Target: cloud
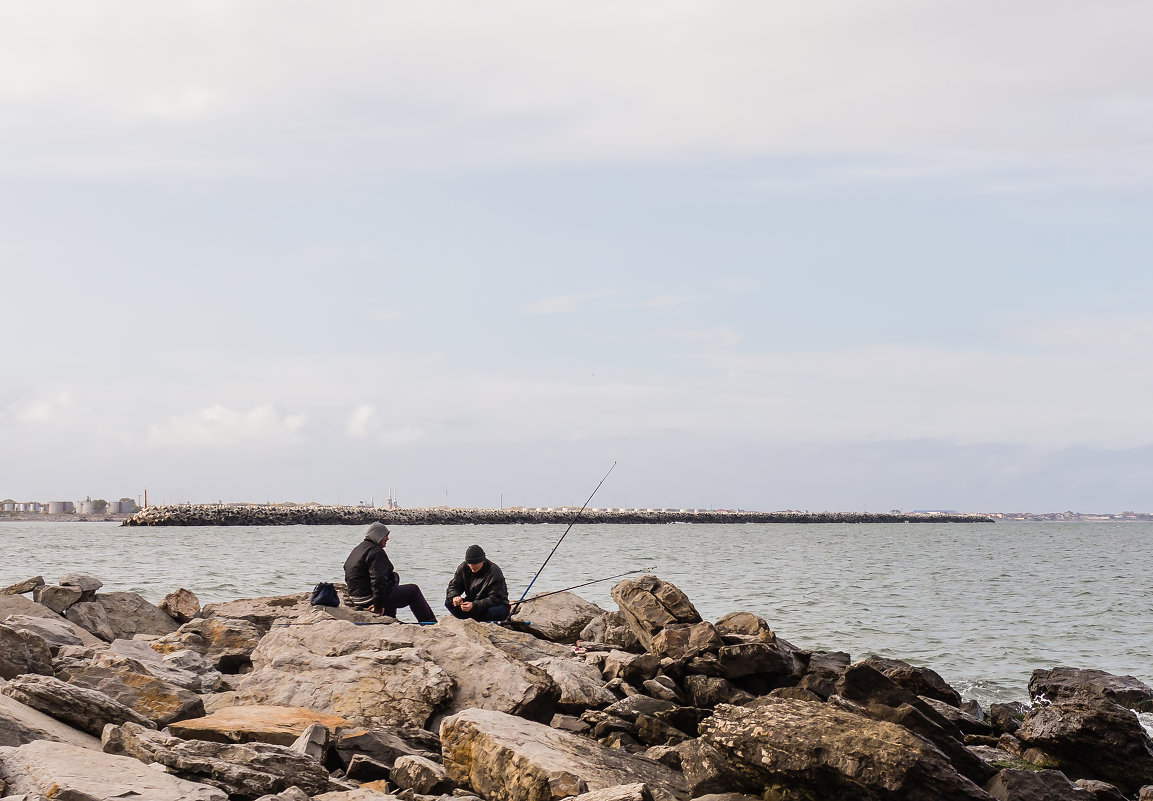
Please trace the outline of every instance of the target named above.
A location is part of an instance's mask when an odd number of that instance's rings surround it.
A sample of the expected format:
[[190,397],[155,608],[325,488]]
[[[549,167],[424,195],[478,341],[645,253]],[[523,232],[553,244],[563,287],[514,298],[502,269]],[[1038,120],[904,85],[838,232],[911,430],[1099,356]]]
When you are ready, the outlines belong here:
[[[883,172],[928,173],[1020,167],[1150,177],[1153,106],[1147,81],[1153,60],[1143,35],[1153,24],[1153,8],[1144,3],[1120,3],[1106,16],[1090,5],[1065,5],[1058,15],[1041,0],[1026,0],[1009,9],[954,0],[931,4],[890,0],[864,5],[846,0],[817,4],[737,2],[722,9],[689,0],[612,5],[510,2],[419,4],[382,4],[345,0],[327,4],[242,2],[159,5],[142,0],[76,0],[59,5],[9,4],[0,10],[0,99],[9,121],[3,141],[30,147],[25,169],[41,170],[59,162],[93,167],[105,159],[125,171],[134,156],[144,170],[173,169],[190,162],[234,165],[299,166],[311,152],[325,169],[342,160],[357,170],[370,152],[375,163],[440,165],[816,155],[877,157]],[[866,163],[857,168],[866,181],[879,173]]]
[[599,292],[591,292],[570,295],[556,296],[539,299],[529,304],[524,310],[528,314],[540,315],[553,314],[568,314],[579,310],[589,301],[605,297],[609,293]]
[[1031,321],[1020,324],[1013,333],[1025,341],[1042,348],[1073,350],[1079,352],[1093,351],[1134,356],[1143,356],[1153,354],[1153,317],[1114,315],[1078,315],[1057,320]]
[[14,416],[18,421],[29,423],[58,424],[71,416],[75,409],[70,396],[66,391],[52,398],[33,402],[16,408]]
[[306,415],[282,413],[271,405],[258,406],[246,411],[235,411],[220,405],[215,405],[187,415],[173,415],[166,423],[149,426],[149,441],[154,445],[171,447],[226,446],[249,442],[281,443],[298,441],[299,434],[306,421]]

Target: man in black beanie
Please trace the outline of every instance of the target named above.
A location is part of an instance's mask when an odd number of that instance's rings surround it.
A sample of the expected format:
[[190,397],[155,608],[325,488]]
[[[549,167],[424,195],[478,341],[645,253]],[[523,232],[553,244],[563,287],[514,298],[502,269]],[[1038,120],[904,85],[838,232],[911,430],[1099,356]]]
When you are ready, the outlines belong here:
[[465,553],[465,561],[459,565],[447,589],[445,606],[454,617],[496,622],[506,619],[509,613],[509,603],[507,585],[501,569],[487,558],[482,548],[475,544],[468,547]]
[[396,616],[398,608],[408,606],[420,624],[426,625],[436,623],[436,618],[418,586],[414,584],[400,585],[395,571],[385,549],[390,533],[388,527],[379,521],[371,524],[366,531],[365,539],[352,550],[344,565],[349,605],[354,609],[371,609],[378,615]]

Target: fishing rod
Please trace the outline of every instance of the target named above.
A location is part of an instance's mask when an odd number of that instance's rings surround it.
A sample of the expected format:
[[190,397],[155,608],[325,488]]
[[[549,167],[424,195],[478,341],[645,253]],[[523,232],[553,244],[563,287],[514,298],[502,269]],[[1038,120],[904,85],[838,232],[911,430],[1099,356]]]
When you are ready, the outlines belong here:
[[[647,571],[654,571],[656,567],[649,567],[647,568],[641,568],[585,582],[562,589],[547,592],[533,597],[527,600],[534,601],[556,594],[591,585],[597,583],[624,576]],[[519,606],[523,602],[523,598],[512,604],[514,608]]]
[[601,486],[615,467],[617,463],[615,460],[609,470],[594,489],[579,511],[574,516],[563,534],[544,561],[518,601],[514,605],[518,605],[523,602],[529,591],[564,539],[572,528],[576,521],[585,510]]

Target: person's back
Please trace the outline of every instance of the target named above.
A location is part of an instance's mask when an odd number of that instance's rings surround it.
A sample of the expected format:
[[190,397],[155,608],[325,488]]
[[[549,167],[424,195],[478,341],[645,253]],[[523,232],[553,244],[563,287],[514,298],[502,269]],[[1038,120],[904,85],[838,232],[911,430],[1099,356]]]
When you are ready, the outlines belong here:
[[349,606],[354,609],[371,609],[377,614],[395,617],[398,608],[408,606],[421,624],[436,623],[436,618],[416,583],[400,585],[398,576],[385,550],[390,534],[389,530],[383,523],[375,522],[368,527],[363,541],[353,548],[344,565]]

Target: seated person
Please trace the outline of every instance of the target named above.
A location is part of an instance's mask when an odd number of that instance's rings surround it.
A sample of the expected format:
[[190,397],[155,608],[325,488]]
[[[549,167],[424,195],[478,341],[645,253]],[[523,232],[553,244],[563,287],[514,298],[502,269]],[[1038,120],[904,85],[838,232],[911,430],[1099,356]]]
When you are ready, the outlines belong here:
[[390,532],[384,524],[378,521],[368,527],[364,540],[353,549],[344,565],[349,606],[354,609],[372,609],[376,614],[395,617],[399,607],[409,607],[419,622],[426,625],[436,623],[436,618],[418,586],[414,584],[400,585],[395,570],[385,551]]
[[469,618],[481,621],[498,622],[506,619],[509,614],[509,601],[506,581],[499,566],[487,559],[482,548],[477,545],[472,545],[466,550],[465,559],[457,568],[447,588],[446,607],[453,616],[459,618]]

